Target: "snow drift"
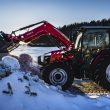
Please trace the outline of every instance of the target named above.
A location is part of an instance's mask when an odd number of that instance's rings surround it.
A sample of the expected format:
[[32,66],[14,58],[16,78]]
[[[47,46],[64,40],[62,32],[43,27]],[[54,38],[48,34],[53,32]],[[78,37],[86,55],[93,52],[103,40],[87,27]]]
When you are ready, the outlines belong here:
[[[92,99],[86,96],[77,95],[73,95],[66,92],[64,92],[58,89],[57,87],[51,86],[47,84],[43,81],[40,79],[39,79],[37,75],[33,75],[28,72],[27,73],[20,71],[19,66],[20,66],[18,60],[14,58],[8,56],[8,57],[3,58],[3,63],[8,66],[9,66],[13,67],[11,68],[12,74],[0,80],[0,110],[41,110],[94,110],[110,110],[110,100],[109,96],[107,97],[102,96],[95,99]],[[10,61],[12,63],[10,63],[6,61]]]

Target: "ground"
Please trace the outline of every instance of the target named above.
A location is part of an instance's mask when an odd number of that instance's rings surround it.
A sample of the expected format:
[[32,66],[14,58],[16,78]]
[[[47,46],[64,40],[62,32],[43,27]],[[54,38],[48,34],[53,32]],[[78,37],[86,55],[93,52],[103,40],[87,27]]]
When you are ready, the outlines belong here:
[[[0,110],[8,110],[6,109],[13,110],[57,110],[55,109],[61,110],[59,109],[66,110],[86,110],[84,109],[93,110],[110,110],[110,96],[109,94],[99,95],[91,95],[94,96],[95,97],[90,97],[92,96],[88,94],[83,94],[79,93],[77,94],[73,92],[68,90],[66,91],[62,91],[60,87],[56,87],[46,84],[43,80],[39,79],[37,75],[32,76],[29,72],[27,73],[20,71],[19,64],[14,58],[13,61],[9,64],[9,62],[5,62],[5,65],[8,64],[8,67],[10,65],[11,69],[11,73],[12,72],[10,75],[3,78],[1,78],[0,83]],[[12,65],[13,65],[12,68],[11,65]],[[17,66],[14,66],[15,64]]]

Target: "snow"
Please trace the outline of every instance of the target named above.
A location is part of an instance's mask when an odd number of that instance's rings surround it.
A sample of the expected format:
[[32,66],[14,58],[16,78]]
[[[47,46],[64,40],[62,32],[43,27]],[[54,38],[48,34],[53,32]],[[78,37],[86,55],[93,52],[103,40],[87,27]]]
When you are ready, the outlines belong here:
[[2,58],[2,62],[4,66],[9,67],[10,67],[12,71],[16,69],[18,69],[16,70],[20,69],[20,65],[17,59],[13,57],[9,56],[5,56]]
[[51,52],[49,51],[59,50],[59,48],[57,47],[31,47],[26,45],[22,45],[10,52],[11,55],[15,55],[18,56],[23,53],[27,53],[33,57],[35,61],[36,59],[37,61],[37,57],[46,53]]
[[0,110],[94,110],[110,110],[110,96],[100,96],[96,98],[91,98],[86,95],[77,95],[68,93],[63,91],[58,88],[45,83],[43,80],[39,79],[37,75],[31,75],[29,72],[27,73],[20,71],[19,67],[19,63],[17,59],[8,56],[3,58],[2,63],[4,63],[6,65],[11,66],[12,74],[0,80]]

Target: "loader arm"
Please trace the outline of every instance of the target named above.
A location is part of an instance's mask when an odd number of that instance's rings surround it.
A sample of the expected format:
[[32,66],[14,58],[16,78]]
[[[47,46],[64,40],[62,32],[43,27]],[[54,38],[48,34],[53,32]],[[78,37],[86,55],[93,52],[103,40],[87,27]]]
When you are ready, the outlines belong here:
[[[67,49],[69,48],[73,48],[73,44],[72,43],[69,39],[70,38],[68,38],[61,32],[51,24],[46,21],[42,21],[42,22],[37,23],[24,27],[12,32],[12,33],[9,37],[11,40],[17,43],[19,43],[21,41],[26,42],[26,43],[31,41],[35,39],[37,39],[41,36],[46,35],[50,35],[54,37],[64,45]],[[41,25],[39,26],[38,26],[33,29],[22,34],[18,35],[14,34],[18,31],[20,31],[31,28],[32,27],[36,26],[37,25]]]

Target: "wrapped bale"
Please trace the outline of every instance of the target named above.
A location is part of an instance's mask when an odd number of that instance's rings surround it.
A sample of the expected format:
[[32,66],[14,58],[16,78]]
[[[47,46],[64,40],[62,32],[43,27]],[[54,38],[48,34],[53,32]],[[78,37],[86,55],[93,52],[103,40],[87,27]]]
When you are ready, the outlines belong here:
[[36,65],[38,64],[34,62],[32,57],[28,54],[21,54],[19,57],[20,67],[21,65],[21,70],[26,72],[30,71],[32,74],[33,75],[38,75],[41,79],[40,69],[38,65]]

